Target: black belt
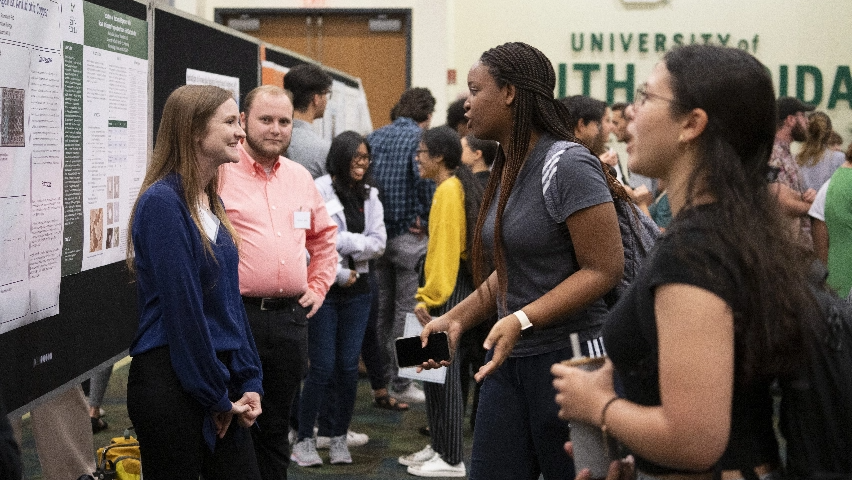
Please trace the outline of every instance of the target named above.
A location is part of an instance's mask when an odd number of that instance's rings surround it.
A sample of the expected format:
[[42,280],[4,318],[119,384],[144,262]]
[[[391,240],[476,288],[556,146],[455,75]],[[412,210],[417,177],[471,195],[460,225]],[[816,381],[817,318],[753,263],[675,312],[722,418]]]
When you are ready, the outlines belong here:
[[244,305],[258,306],[261,311],[272,311],[301,306],[298,304],[298,297],[252,297],[242,296],[242,298]]

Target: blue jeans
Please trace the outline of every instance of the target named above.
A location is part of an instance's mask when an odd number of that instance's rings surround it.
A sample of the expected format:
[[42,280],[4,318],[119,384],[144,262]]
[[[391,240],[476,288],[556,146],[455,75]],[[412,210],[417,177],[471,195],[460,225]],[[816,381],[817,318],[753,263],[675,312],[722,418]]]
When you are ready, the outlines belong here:
[[379,289],[373,265],[376,262],[370,261],[369,283],[372,298],[369,318],[362,346],[361,357],[365,365],[372,390],[378,390],[383,388],[387,388],[388,384],[385,378],[385,374],[386,368],[384,364],[383,350],[379,342],[379,335],[377,330],[379,301],[378,296]]
[[[567,480],[575,478],[573,461],[562,448],[569,437],[568,423],[558,419],[558,408],[555,400],[556,392],[552,384],[551,365],[571,357],[571,347],[535,356],[508,359],[494,372],[483,381],[480,393],[471,459],[470,480],[537,480],[542,473],[545,480],[563,479]],[[487,354],[486,363],[493,355],[493,350]]]
[[326,297],[323,304],[309,323],[308,335],[310,367],[303,384],[299,415],[299,440],[313,436],[313,429],[322,406],[328,401],[328,419],[320,424],[331,432],[318,432],[324,436],[338,436],[346,434],[353,414],[357,389],[358,371],[358,361],[370,310],[371,293],[355,294],[340,293],[334,289]]

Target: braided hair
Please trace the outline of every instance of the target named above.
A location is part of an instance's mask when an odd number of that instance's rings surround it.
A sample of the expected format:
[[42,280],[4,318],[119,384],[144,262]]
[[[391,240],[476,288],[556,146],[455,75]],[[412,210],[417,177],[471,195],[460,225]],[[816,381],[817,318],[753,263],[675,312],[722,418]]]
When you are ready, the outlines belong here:
[[[514,85],[516,92],[512,107],[513,113],[511,138],[508,145],[498,149],[489,182],[485,190],[483,206],[488,205],[500,188],[495,221],[494,250],[494,265],[497,271],[499,291],[503,302],[505,301],[508,283],[502,238],[502,219],[504,211],[518,175],[526,160],[531,136],[534,130],[547,133],[557,138],[579,143],[569,127],[570,115],[567,108],[554,98],[556,78],[552,64],[541,51],[525,43],[510,42],[491,49],[482,54],[480,61],[499,87]],[[490,273],[487,269],[482,234],[488,208],[481,208],[477,219],[473,250],[473,267],[475,282],[481,284]],[[613,196],[632,202],[623,187],[601,164],[601,168]]]

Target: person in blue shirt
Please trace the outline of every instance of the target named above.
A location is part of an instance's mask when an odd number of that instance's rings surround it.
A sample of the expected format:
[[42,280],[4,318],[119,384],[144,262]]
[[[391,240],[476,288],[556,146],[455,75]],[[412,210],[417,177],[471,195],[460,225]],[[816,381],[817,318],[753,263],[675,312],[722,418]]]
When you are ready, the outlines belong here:
[[260,479],[249,428],[261,412],[262,368],[239,292],[237,239],[217,192],[219,165],[239,160],[237,145],[246,136],[239,123],[239,110],[229,91],[213,86],[182,86],[170,95],[165,105],[152,158],[131,216],[127,263],[136,278],[140,314],[138,330],[130,348],[132,359],[127,386],[127,409],[138,436],[146,480],[170,479]]
[[385,254],[375,262],[375,271],[378,288],[378,315],[377,324],[378,340],[385,369],[384,381],[385,387],[374,390],[375,405],[380,408],[399,409],[401,403],[423,403],[426,395],[409,379],[399,376],[395,360],[393,341],[403,335],[406,315],[415,309],[414,296],[418,286],[419,274],[417,266],[426,253],[429,213],[435,189],[434,181],[420,178],[415,157],[423,130],[429,128],[436,101],[428,89],[417,87],[404,91],[391,113],[392,123],[374,131],[366,139],[371,149],[371,172],[382,195],[387,240]]

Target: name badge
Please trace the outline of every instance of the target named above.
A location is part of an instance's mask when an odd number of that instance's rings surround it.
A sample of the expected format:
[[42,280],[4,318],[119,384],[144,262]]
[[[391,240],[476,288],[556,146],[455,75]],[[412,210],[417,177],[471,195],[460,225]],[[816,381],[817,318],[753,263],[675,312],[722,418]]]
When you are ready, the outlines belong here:
[[337,197],[325,203],[327,213],[331,216],[343,211],[345,209]]
[[311,225],[311,219],[310,212],[296,211],[294,214],[294,229],[310,229]]

